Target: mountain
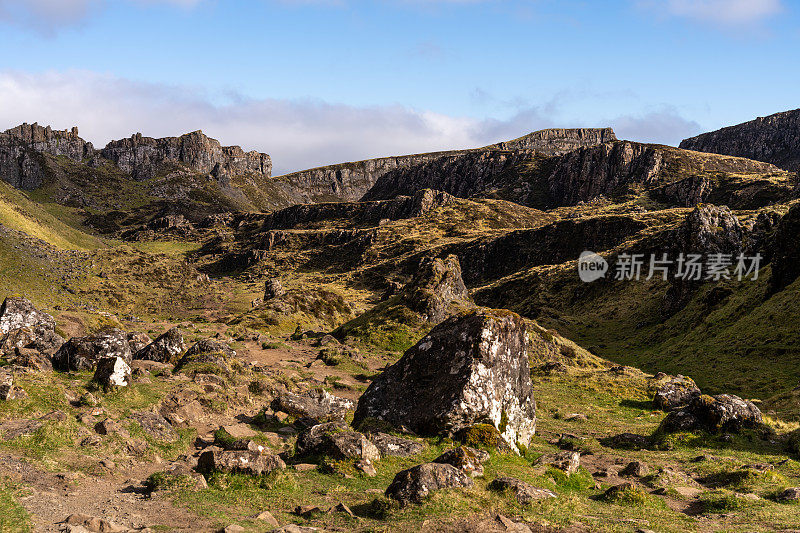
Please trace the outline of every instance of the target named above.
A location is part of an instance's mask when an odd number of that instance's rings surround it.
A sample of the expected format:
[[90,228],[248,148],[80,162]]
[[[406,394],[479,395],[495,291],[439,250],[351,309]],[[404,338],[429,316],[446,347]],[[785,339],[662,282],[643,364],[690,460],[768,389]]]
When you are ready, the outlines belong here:
[[800,171],[800,109],[757,118],[751,121],[696,136],[682,141],[679,147],[684,149],[737,156],[770,163],[785,170],[796,172]]

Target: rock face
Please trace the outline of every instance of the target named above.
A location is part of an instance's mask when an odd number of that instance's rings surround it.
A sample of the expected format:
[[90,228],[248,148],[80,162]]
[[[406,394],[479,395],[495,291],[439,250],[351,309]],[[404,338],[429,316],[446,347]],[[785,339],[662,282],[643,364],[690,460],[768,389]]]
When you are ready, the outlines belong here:
[[335,460],[360,459],[372,461],[380,460],[380,454],[376,446],[372,443],[362,434],[355,431],[349,430],[347,426],[340,422],[330,422],[316,425],[302,432],[298,437],[296,444],[296,455],[302,457],[307,456],[328,457]]
[[186,348],[183,336],[177,327],[173,327],[161,335],[154,341],[135,353],[133,358],[137,360],[147,360],[165,363],[175,364]]
[[534,132],[510,141],[501,142],[491,146],[503,150],[535,150],[550,155],[560,155],[582,147],[591,146],[616,141],[617,138],[612,128],[578,128],[572,129],[552,128]]
[[97,361],[97,368],[94,374],[93,381],[105,389],[128,387],[132,381],[130,366],[122,358],[118,357],[105,357]]
[[762,423],[762,415],[759,409],[751,402],[734,395],[722,394],[714,396],[702,395],[694,399],[685,408],[671,412],[662,422],[660,428],[663,432],[688,431],[703,429],[712,433],[738,431],[744,428],[753,428]]
[[461,317],[454,317],[437,326],[415,346],[409,349],[400,360],[375,379],[359,400],[354,419],[354,427],[370,418],[386,421],[396,427],[422,435],[452,435],[477,423],[489,423],[499,430],[504,440],[515,449],[518,442],[527,446],[535,430],[535,405],[526,348],[526,327],[520,316],[506,311],[480,310]]
[[800,273],[800,205],[794,205],[781,219],[769,245],[769,250],[772,267],[772,276],[770,282],[771,291],[776,292],[781,290],[796,280]]
[[386,496],[396,500],[402,505],[412,503],[421,504],[434,491],[448,488],[465,487],[473,487],[473,480],[467,473],[449,464],[437,463],[427,463],[399,472],[385,492]]
[[461,269],[458,259],[454,254],[442,259],[427,257],[422,259],[413,279],[404,289],[402,293],[402,298],[409,308],[422,315],[423,320],[433,324],[437,324],[452,314],[458,308],[472,306],[468,291],[461,276]]
[[53,365],[55,369],[62,371],[94,370],[99,360],[103,358],[111,358],[118,357],[127,363],[131,363],[132,355],[126,332],[113,328],[89,336],[70,338],[53,356]]
[[278,393],[269,406],[275,411],[281,411],[296,417],[306,417],[321,421],[344,420],[347,411],[356,407],[353,401],[335,396],[323,390],[313,390],[300,394],[283,391]]
[[50,154],[56,156],[63,156],[75,161],[79,162],[94,154],[94,148],[92,144],[79,137],[77,127],[73,127],[69,130],[54,130],[49,126],[44,127],[37,124],[29,124],[25,123],[14,128],[5,131],[6,134],[26,144],[36,151]]
[[691,150],[736,156],[771,163],[780,168],[792,171],[800,171],[800,109],[779,113],[715,131],[684,140],[680,144],[680,148]]
[[671,411],[685,406],[701,395],[701,392],[693,380],[679,375],[669,379],[664,383],[659,386],[654,396],[653,404],[656,408],[666,411]]
[[103,157],[112,161],[122,170],[136,179],[149,179],[177,164],[185,165],[194,171],[211,174],[216,177],[231,175],[253,174],[267,177],[271,175],[272,164],[269,155],[253,151],[245,153],[239,146],[222,147],[217,140],[207,137],[200,130],[180,136],[156,139],[136,134],[129,138],[111,142],[99,152]]

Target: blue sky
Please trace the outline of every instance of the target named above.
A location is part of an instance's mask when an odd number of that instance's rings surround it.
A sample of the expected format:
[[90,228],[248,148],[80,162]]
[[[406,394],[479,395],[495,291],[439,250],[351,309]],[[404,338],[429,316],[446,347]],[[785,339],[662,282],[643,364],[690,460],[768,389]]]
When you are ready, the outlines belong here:
[[138,131],[150,136],[167,136],[200,129],[224,142],[271,153],[278,173],[327,163],[384,155],[484,145],[548,126],[614,126],[620,138],[674,144],[689,135],[799,106],[800,6],[787,0],[615,0],[599,2],[534,0],[235,0],[0,0],[0,129],[25,121],[65,128],[77,124],[83,136],[99,145]]

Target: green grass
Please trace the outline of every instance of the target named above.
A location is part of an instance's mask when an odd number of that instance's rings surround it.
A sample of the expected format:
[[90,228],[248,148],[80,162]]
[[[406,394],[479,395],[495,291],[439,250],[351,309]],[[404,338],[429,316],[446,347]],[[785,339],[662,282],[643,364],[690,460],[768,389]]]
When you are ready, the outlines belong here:
[[6,480],[0,480],[0,533],[27,533],[33,531],[30,522],[30,517],[23,507],[18,503],[17,499],[23,490]]

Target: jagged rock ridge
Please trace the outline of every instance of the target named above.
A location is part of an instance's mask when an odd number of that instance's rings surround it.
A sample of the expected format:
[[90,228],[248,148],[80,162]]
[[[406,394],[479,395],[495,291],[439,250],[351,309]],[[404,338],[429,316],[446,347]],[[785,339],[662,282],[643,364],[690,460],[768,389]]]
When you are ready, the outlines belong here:
[[582,147],[616,141],[617,138],[612,128],[578,128],[572,129],[552,128],[534,132],[513,140],[497,143],[488,147],[504,150],[532,149],[550,155],[560,155]]
[[782,112],[711,132],[706,133],[684,140],[680,143],[680,148],[691,150],[737,156],[771,163],[783,169],[791,171],[800,171],[800,109]]

